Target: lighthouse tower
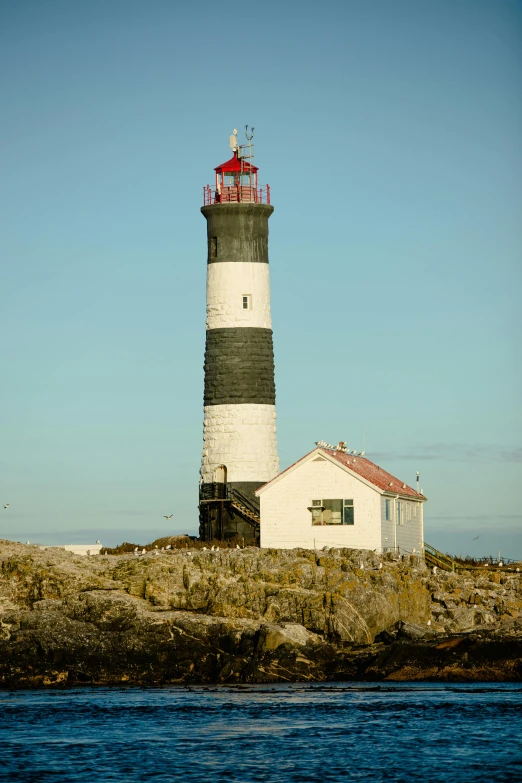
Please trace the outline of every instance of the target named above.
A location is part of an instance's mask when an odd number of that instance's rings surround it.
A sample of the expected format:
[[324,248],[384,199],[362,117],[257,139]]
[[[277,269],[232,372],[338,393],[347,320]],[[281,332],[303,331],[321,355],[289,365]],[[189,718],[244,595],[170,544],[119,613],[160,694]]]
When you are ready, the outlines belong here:
[[259,542],[259,502],[253,492],[280,471],[277,453],[274,368],[268,260],[268,221],[273,211],[270,201],[270,188],[258,186],[258,169],[253,163],[252,131],[246,130],[247,144],[238,146],[236,132],[229,138],[233,156],[215,169],[215,187],[204,187],[204,204],[201,210],[206,219],[208,237],[203,447],[199,498],[200,520],[200,538],[207,540],[237,536],[250,543]]

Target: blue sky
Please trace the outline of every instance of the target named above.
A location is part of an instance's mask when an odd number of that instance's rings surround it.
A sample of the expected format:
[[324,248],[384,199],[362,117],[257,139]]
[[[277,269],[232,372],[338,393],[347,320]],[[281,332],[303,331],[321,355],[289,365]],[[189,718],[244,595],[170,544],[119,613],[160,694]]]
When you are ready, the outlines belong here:
[[[280,458],[283,468],[313,447],[314,440],[345,440],[411,485],[418,469],[427,502],[425,540],[450,552],[522,557],[520,375],[520,261],[522,242],[522,3],[494,0],[269,2],[240,5],[152,0],[5,2],[0,2],[1,163],[0,310],[0,501],[11,505],[1,518],[0,537],[47,542],[88,540],[144,542],[166,532],[196,532],[198,474],[201,450],[206,254],[205,222],[200,213],[202,186],[211,181],[214,167],[229,157],[228,136],[233,128],[254,125],[260,180],[270,183],[275,211],[269,225]],[[173,527],[162,519],[173,511]]]

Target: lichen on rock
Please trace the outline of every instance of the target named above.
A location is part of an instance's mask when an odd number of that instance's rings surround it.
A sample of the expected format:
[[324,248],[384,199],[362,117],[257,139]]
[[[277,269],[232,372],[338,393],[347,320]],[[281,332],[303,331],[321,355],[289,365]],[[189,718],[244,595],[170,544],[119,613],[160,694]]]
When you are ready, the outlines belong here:
[[[385,556],[362,550],[332,549],[327,551],[293,550],[231,549],[216,551],[178,550],[81,558],[59,549],[44,549],[0,541],[0,684],[7,688],[88,683],[237,682],[343,679],[349,678],[522,679],[522,590],[520,574],[495,574],[498,580],[482,573],[432,574],[420,558]],[[467,644],[445,647],[440,644],[460,634]]]

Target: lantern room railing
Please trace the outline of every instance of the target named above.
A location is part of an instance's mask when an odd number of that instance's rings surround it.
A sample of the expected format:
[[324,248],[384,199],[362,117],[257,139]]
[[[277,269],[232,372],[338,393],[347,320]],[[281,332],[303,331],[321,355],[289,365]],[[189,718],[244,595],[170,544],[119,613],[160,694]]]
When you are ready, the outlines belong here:
[[210,185],[203,187],[204,206],[222,203],[249,203],[270,204],[270,186],[256,188],[245,185],[224,186],[219,190],[212,189]]

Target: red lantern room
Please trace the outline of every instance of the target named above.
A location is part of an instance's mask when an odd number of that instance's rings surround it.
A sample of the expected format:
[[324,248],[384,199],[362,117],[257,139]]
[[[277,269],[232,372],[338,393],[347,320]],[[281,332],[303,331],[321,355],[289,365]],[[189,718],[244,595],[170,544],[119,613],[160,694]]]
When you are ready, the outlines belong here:
[[258,167],[252,164],[253,154],[253,146],[251,142],[252,136],[247,136],[248,144],[237,146],[236,130],[230,138],[230,145],[233,150],[233,157],[229,160],[215,168],[215,190],[209,184],[203,188],[204,206],[215,204],[237,202],[270,204],[270,188],[267,184],[264,188],[258,186]]

